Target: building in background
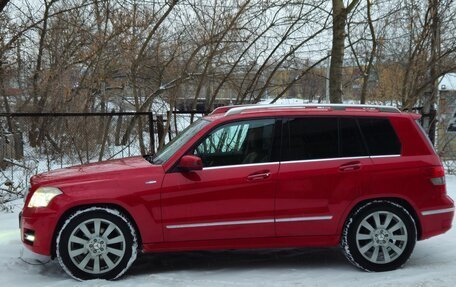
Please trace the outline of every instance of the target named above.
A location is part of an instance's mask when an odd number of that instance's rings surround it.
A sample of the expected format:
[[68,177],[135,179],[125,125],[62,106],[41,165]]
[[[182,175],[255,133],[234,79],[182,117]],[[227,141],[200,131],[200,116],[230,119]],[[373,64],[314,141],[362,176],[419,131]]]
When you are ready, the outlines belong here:
[[456,147],[456,73],[448,73],[439,80],[439,96],[438,119],[438,127],[437,140],[438,144],[437,149],[439,154],[443,160],[447,160],[456,169]]

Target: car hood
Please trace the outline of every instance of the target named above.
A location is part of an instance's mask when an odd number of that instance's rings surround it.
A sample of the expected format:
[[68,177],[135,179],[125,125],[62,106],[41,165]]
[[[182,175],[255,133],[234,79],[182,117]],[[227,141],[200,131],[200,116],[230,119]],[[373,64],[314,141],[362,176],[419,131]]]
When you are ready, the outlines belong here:
[[147,169],[157,170],[157,172],[163,172],[162,166],[158,165],[153,165],[142,157],[138,156],[139,157],[132,157],[106,161],[69,167],[55,170],[35,175],[31,179],[31,185],[35,188],[42,185],[48,185],[54,183],[65,183],[71,181],[79,181],[81,182],[91,180],[105,180],[114,178],[118,179],[121,178],[123,173],[130,171],[136,169],[138,170]]

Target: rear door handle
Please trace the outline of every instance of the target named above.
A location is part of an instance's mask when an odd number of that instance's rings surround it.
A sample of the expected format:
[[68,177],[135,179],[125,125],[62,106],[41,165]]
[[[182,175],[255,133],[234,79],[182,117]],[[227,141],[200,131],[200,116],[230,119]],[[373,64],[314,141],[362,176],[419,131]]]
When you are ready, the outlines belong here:
[[249,175],[247,176],[247,180],[252,181],[267,179],[269,176],[270,178],[270,172],[269,170],[265,170],[263,171],[257,172]]
[[362,166],[360,162],[358,161],[354,162],[351,162],[341,165],[339,168],[340,171],[343,172],[355,171],[361,169]]

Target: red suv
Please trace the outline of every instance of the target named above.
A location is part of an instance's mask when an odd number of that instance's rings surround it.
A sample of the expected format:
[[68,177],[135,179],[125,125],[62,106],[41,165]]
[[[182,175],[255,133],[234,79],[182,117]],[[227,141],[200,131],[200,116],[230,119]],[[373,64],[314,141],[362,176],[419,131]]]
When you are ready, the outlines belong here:
[[158,252],[221,249],[302,247],[307,246],[340,246],[350,262],[366,271],[385,271],[398,268],[407,261],[417,242],[450,230],[454,213],[454,203],[446,194],[444,169],[432,146],[416,122],[418,115],[400,112],[397,108],[377,106],[309,105],[296,106],[262,105],[225,107],[218,108],[210,115],[193,123],[154,156],[128,158],[67,168],[37,175],[31,179],[31,189],[26,199],[21,219],[21,231],[23,243],[34,252],[57,258],[65,271],[75,279],[118,278],[130,267],[139,252]]

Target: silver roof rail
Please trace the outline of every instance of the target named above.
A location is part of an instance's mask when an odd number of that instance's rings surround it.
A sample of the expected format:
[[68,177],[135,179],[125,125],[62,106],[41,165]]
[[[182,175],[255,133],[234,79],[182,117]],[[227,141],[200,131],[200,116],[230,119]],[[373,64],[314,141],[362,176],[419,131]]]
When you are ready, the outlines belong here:
[[363,105],[357,104],[353,105],[347,104],[259,104],[257,105],[248,105],[244,106],[234,107],[228,110],[225,114],[225,116],[233,115],[241,113],[244,111],[259,109],[265,109],[272,108],[270,109],[279,108],[330,108],[336,110],[344,110],[348,108],[374,109],[375,109],[381,112],[401,113],[398,108],[390,106],[374,105]]

